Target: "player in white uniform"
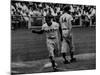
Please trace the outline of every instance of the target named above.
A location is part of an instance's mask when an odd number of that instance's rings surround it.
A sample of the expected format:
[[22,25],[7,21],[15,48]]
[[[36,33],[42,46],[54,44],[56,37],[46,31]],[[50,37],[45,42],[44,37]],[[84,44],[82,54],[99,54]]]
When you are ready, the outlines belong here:
[[32,30],[33,33],[40,33],[40,34],[44,32],[46,33],[46,38],[47,48],[49,52],[49,57],[52,64],[53,69],[56,70],[57,68],[56,69],[56,64],[54,58],[54,50],[58,48],[59,44],[58,46],[58,38],[59,24],[55,22],[54,23],[51,19],[53,18],[49,16],[48,15],[45,19],[46,23],[44,24],[43,25],[41,30]]
[[72,26],[71,22],[73,19],[71,15],[69,14],[70,12],[69,13],[70,8],[71,7],[68,6],[64,7],[64,14],[62,14],[60,18],[60,22],[62,30],[62,38],[63,36],[62,45],[61,52],[63,56],[65,65],[66,63],[70,63],[69,62],[66,58],[66,53],[68,52],[68,48],[70,53],[71,58],[70,62],[72,62],[76,60],[73,56],[74,48],[73,42],[72,39],[72,32],[71,34],[72,30]]

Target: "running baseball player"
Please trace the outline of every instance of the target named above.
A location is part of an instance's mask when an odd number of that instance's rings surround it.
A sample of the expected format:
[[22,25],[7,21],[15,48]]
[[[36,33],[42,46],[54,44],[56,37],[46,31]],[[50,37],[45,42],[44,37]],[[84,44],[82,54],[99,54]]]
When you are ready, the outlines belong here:
[[[61,52],[64,59],[64,63],[66,64],[72,62],[76,60],[73,55],[74,51],[74,47],[72,39],[72,32],[71,34],[72,30],[72,26],[71,22],[73,19],[71,15],[70,14],[70,10],[69,12],[70,8],[71,7],[67,6],[65,7],[64,8],[64,14],[62,14],[60,18],[60,22],[62,30],[62,38],[63,36],[62,45]],[[68,51],[68,47],[69,49],[71,59],[69,62],[66,58],[66,54]]]
[[57,45],[58,47],[58,38],[59,24],[57,23],[52,21],[52,16],[46,16],[45,19],[46,23],[45,21],[45,25],[44,23],[41,30],[32,30],[33,33],[39,33],[40,34],[45,32],[46,34],[46,38],[47,48],[49,52],[49,58],[52,64],[53,70],[56,71],[57,70],[56,66],[57,67],[54,59],[55,55],[54,54],[54,50],[58,48]]

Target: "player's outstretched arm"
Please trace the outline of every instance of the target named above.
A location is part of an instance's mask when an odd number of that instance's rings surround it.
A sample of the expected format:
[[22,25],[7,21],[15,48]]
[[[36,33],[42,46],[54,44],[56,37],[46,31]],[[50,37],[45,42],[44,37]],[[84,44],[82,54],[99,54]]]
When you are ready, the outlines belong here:
[[42,34],[44,31],[45,30],[32,30],[32,33]]

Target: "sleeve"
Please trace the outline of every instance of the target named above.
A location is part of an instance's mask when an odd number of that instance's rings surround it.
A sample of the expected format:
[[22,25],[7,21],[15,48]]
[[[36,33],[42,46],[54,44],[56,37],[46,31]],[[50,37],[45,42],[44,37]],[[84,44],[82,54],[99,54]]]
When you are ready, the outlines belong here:
[[73,19],[73,17],[71,15],[69,19],[71,22]]
[[42,26],[41,30],[45,30],[45,25],[42,25]]

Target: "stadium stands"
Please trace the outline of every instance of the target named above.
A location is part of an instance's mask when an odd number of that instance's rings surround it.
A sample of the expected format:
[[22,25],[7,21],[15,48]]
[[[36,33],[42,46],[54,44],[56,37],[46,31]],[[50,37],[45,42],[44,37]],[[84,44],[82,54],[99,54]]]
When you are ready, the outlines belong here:
[[[71,11],[70,15],[71,13],[74,19],[73,22],[73,27],[74,25],[76,26],[80,26],[87,25],[87,26],[91,24],[91,26],[97,24],[95,23],[96,13],[96,6],[82,5],[65,4],[52,3],[48,3],[32,2],[16,1],[12,1],[11,4],[11,10],[12,22],[17,20],[18,23],[18,21],[21,22],[26,22],[23,24],[27,24],[24,26],[28,27],[27,25],[30,17],[39,17],[49,15],[53,15],[51,16],[57,17],[61,15],[63,12],[63,7],[67,5],[69,5],[71,8],[70,13]],[[58,19],[56,18],[54,20],[56,19],[57,22]],[[91,21],[93,22],[90,22]]]

